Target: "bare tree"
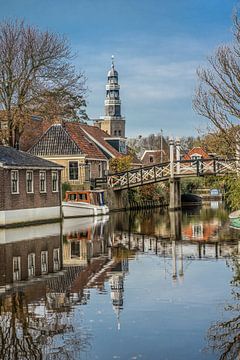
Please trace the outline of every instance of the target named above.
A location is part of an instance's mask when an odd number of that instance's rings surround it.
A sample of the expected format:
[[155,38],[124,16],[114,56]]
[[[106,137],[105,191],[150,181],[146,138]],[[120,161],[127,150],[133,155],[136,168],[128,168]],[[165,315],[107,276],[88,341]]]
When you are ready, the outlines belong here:
[[234,132],[229,130],[236,127],[239,123],[240,115],[240,24],[237,12],[233,18],[233,35],[234,39],[232,44],[219,46],[216,51],[215,54],[208,59],[209,68],[200,68],[197,70],[198,84],[193,103],[195,110],[201,115],[208,118],[215,129],[220,130],[223,135],[230,146],[235,138]]
[[29,119],[30,115],[39,114],[46,116],[60,116],[70,116],[78,119],[85,105],[84,97],[85,93],[85,78],[83,73],[76,73],[75,69],[71,62],[73,58],[68,44],[65,38],[53,33],[46,31],[44,32],[35,27],[27,25],[22,21],[7,21],[0,24],[0,98],[1,120],[6,126],[5,139],[6,143],[12,146],[17,146],[26,121]]
[[229,265],[234,273],[233,278],[231,282],[232,288],[232,293],[234,301],[229,305],[225,306],[225,310],[232,316],[230,318],[217,322],[210,327],[208,331],[208,343],[209,349],[219,353],[219,360],[232,360],[239,359],[240,349],[240,336],[239,332],[240,326],[240,294],[239,290],[240,282],[240,266],[239,259],[238,255],[234,255],[230,261]]

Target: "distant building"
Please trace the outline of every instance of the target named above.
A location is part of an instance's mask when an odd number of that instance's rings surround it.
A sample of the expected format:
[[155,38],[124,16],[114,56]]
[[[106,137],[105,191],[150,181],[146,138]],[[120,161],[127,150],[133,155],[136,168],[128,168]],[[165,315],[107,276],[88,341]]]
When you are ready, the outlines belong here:
[[125,118],[121,114],[121,109],[120,90],[120,86],[118,83],[118,73],[115,68],[113,57],[112,58],[112,64],[111,68],[108,73],[107,80],[106,90],[105,107],[105,114],[103,119],[96,119],[94,125],[98,127],[104,131],[112,137],[125,138]]
[[188,151],[183,157],[183,160],[191,160],[204,159],[208,159],[212,157],[217,154],[208,154],[205,149],[204,149],[201,147],[194,147]]
[[164,150],[145,150],[141,158],[141,159],[143,166],[158,164],[169,160],[169,157]]
[[7,146],[0,146],[0,226],[12,225],[12,224],[48,221],[61,218],[61,173],[62,167],[54,163],[15,149]]

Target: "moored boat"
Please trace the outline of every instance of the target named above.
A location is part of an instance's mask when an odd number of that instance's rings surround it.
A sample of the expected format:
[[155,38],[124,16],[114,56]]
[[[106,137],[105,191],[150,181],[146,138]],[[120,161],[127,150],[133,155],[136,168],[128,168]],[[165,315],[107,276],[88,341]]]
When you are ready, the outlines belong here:
[[230,223],[230,227],[238,229],[240,229],[240,210],[237,210],[229,214]]
[[62,203],[63,214],[64,218],[91,216],[105,215],[109,212],[109,208],[104,202],[104,191],[100,190],[78,190],[74,191],[66,191],[65,199]]

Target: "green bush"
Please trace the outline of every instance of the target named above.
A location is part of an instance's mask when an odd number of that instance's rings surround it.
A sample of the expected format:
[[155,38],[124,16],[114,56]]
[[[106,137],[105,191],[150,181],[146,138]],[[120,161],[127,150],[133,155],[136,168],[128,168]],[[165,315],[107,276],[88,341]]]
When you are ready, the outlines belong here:
[[71,186],[68,182],[64,182],[63,184],[62,182],[62,199],[66,199],[65,198],[66,191],[70,191],[72,190]]

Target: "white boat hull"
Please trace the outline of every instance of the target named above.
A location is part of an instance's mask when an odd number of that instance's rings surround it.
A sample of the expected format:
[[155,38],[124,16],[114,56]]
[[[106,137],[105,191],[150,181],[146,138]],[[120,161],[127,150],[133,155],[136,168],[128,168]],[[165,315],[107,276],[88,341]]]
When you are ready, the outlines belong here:
[[240,210],[236,210],[238,211],[235,211],[229,214],[229,219],[236,219],[240,217]]
[[64,218],[80,217],[89,216],[93,216],[104,215],[108,213],[109,209],[106,205],[100,206],[90,204],[81,202],[73,202],[67,201],[69,202],[63,202],[62,205],[63,214]]

